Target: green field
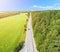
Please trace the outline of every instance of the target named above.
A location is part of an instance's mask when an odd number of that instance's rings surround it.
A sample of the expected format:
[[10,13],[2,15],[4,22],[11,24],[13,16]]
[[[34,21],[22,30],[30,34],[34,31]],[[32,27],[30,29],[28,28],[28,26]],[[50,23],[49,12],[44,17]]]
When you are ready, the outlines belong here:
[[16,52],[16,49],[18,49],[18,46],[21,45],[22,45],[22,44],[25,40],[25,29],[24,31],[25,27],[23,26],[27,24],[27,21],[25,21],[29,18],[28,17],[26,14],[22,13],[21,13],[19,14],[5,18],[0,19],[0,52]]
[[48,11],[40,11],[32,12],[32,23],[34,34],[34,36],[37,48],[38,52],[60,52],[60,10],[48,10],[50,11],[46,10]]

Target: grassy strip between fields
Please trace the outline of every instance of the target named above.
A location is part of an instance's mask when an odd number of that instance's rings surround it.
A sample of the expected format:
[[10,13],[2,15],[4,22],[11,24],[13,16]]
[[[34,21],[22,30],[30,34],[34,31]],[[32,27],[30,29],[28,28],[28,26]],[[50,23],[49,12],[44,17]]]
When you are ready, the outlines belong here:
[[12,16],[5,18],[0,19],[0,52],[17,52],[16,48],[17,50],[19,45],[21,48],[21,46],[25,40],[25,29],[24,31],[25,27],[23,26],[27,24],[27,21],[26,21],[28,18],[26,14],[22,13],[20,14],[18,14],[14,16]]

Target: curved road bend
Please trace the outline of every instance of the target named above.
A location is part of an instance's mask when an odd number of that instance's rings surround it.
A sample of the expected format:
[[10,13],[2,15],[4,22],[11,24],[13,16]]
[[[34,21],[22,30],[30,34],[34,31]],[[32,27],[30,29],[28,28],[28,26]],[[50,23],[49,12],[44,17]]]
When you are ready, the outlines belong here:
[[30,14],[29,21],[28,21],[26,34],[26,38],[25,43],[23,47],[19,52],[37,52],[36,49],[36,48],[33,36],[32,25],[32,17],[30,12]]

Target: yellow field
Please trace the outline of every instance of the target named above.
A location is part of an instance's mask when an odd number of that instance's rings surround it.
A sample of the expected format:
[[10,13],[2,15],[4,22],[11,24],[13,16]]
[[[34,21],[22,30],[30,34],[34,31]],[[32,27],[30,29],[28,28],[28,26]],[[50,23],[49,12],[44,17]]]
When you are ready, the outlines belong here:
[[19,14],[5,18],[0,19],[0,52],[14,52],[17,46],[21,44],[21,43],[25,41],[25,34],[24,29],[25,29],[24,25],[26,25],[27,21],[26,20],[28,19],[27,14],[26,16],[23,12],[23,14]]

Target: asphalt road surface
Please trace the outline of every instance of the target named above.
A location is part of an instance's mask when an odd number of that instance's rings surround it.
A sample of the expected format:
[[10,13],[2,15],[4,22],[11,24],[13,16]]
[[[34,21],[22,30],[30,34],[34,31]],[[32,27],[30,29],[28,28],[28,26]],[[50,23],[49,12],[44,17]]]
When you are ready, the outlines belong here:
[[30,12],[30,14],[29,21],[28,21],[26,34],[26,38],[23,48],[18,52],[36,52],[36,49],[33,36],[32,25],[32,17]]

